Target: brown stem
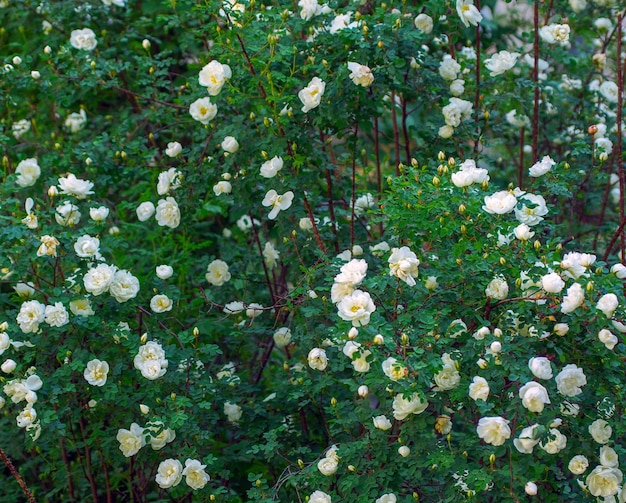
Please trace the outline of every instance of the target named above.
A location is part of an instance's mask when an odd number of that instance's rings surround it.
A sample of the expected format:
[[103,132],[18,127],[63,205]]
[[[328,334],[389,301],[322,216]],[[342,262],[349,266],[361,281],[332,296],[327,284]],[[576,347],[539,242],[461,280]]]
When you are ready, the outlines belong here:
[[410,142],[407,125],[407,103],[405,99],[401,97],[402,122],[402,127],[403,135],[405,146],[406,163],[408,166],[411,162],[410,147]]
[[356,217],[355,213],[356,193],[356,147],[357,143],[358,131],[359,125],[357,120],[355,124],[354,139],[354,147],[352,155],[351,178],[352,186],[351,209],[350,232],[351,237],[350,242],[351,249],[353,248],[355,240],[354,225]]
[[395,166],[396,176],[400,176],[399,166],[400,162],[400,147],[398,127],[396,112],[395,99],[395,93],[393,90],[391,93],[391,104],[392,120],[394,135]]
[[[617,22],[617,76],[618,93],[617,110],[617,138],[616,151],[617,165],[620,188],[620,198],[619,205],[621,226],[623,230],[623,223],[625,220],[625,202],[624,191],[626,187],[626,182],[622,154],[623,148],[622,125],[623,104],[624,84],[624,67],[622,61],[622,41],[623,31],[622,26],[624,11],[618,13]],[[625,258],[626,246],[626,240],[624,232],[620,232],[620,241],[621,261],[623,262]]]
[[75,500],[74,494],[74,490],[72,478],[72,473],[69,462],[65,445],[65,440],[62,436],[59,441],[61,452],[62,459],[67,472],[68,488],[68,494],[71,500]]
[[87,440],[85,432],[85,428],[84,419],[81,417],[79,420],[79,425],[84,444],[84,451],[86,468],[85,473],[90,485],[92,495],[94,503],[98,503],[98,493],[97,488],[94,477],[93,477],[91,461],[91,456],[89,448],[87,444]]
[[534,86],[534,100],[533,109],[532,132],[532,164],[536,163],[538,159],[538,137],[539,115],[539,73],[538,69],[539,63],[539,0],[535,0],[534,5],[534,34],[533,47],[534,65],[532,74]]
[[[481,48],[481,33],[480,26],[478,23],[475,30],[476,46],[476,54],[475,77],[476,86],[475,90],[474,107],[475,119],[478,127],[479,108],[480,98],[480,84]],[[474,155],[476,155],[478,150],[480,134],[476,134],[476,138],[474,144]],[[479,0],[476,0],[475,4],[477,9],[480,10],[480,5]]]
[[305,194],[303,198],[303,202],[310,220],[312,224],[312,229],[318,246],[321,251],[326,255],[327,251],[322,240],[318,229],[314,219],[314,215],[312,211],[311,207]]
[[119,86],[110,86],[114,89],[121,92],[126,95],[156,103],[165,106],[172,108],[183,110],[187,110],[187,107],[166,102],[150,97],[141,95]]
[[25,482],[11,461],[2,448],[0,448],[0,456],[7,467],[22,489],[27,498],[30,503],[36,503],[34,496],[28,488]]
[[517,185],[521,190],[523,181],[524,159],[524,144],[525,128],[523,125],[520,130],[519,151],[518,179]]

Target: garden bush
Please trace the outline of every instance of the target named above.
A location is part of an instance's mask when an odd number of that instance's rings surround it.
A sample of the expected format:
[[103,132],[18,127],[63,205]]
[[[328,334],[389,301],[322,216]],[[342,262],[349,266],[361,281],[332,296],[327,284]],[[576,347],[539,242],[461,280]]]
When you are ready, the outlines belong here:
[[0,182],[0,400],[2,501],[156,501],[291,502],[579,501],[626,502],[623,486],[626,334],[624,199],[624,7],[619,0],[361,2],[133,0],[48,1],[2,0],[0,41],[2,178]]

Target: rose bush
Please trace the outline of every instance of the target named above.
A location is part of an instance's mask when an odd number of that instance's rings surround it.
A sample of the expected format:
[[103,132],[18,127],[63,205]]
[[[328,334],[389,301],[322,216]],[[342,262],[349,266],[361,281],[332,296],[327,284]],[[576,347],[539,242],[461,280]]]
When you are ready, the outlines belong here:
[[128,2],[119,0],[37,2],[12,0],[0,3],[2,25],[0,242],[0,409],[3,501],[308,501],[312,503],[371,501],[626,501],[621,463],[624,459],[625,258],[623,5],[611,0],[504,3],[496,0],[421,3],[229,1]]

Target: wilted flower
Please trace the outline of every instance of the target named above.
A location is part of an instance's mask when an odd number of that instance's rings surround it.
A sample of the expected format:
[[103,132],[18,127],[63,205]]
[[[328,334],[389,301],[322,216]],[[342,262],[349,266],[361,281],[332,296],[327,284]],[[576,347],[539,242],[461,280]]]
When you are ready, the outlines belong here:
[[367,87],[371,85],[374,80],[374,76],[371,70],[368,66],[362,65],[355,62],[348,62],[347,64],[348,68],[351,72],[349,76],[355,85],[359,85],[363,87]]

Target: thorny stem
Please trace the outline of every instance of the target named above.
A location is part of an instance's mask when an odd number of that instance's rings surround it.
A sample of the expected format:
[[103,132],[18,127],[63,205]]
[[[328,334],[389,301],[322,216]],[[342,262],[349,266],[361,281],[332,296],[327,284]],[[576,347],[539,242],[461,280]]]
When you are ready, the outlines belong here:
[[395,163],[396,176],[400,176],[399,166],[400,160],[400,147],[398,127],[396,111],[395,103],[395,99],[396,95],[394,90],[391,93],[391,104],[392,120],[394,136]]
[[519,153],[518,177],[518,181],[517,185],[521,190],[523,181],[524,159],[524,144],[525,128],[523,125],[520,129]]
[[37,503],[33,495],[28,488],[25,482],[15,467],[10,459],[6,454],[2,448],[0,448],[0,456],[7,467],[22,489],[24,493],[28,499],[29,503]]
[[355,215],[356,191],[356,147],[357,143],[359,124],[356,120],[354,131],[354,146],[352,156],[351,178],[352,185],[351,208],[350,233],[350,238],[351,250],[354,245],[355,239],[354,224],[356,216]]
[[311,207],[305,194],[303,198],[303,202],[312,225],[312,229],[318,246],[321,251],[325,254],[327,253],[326,247],[325,247],[320,235],[316,224],[314,220],[314,215],[312,211]]
[[407,125],[407,116],[408,118],[407,109],[407,103],[406,99],[402,98],[401,100],[402,120],[402,126],[403,136],[405,145],[406,165],[410,164],[411,160],[410,149],[410,143]]
[[[620,199],[619,203],[620,211],[620,226],[623,230],[625,219],[625,201],[624,192],[626,184],[622,154],[623,148],[622,125],[623,102],[624,86],[624,67],[622,61],[622,42],[623,30],[622,26],[624,11],[618,13],[617,22],[617,44],[616,48],[617,64],[617,83],[618,87],[617,114],[616,120],[617,124],[617,142],[616,149],[617,165],[620,189]],[[624,232],[620,232],[620,241],[621,261],[625,261],[626,241]]]
[[82,416],[79,420],[79,425],[84,444],[84,451],[86,467],[86,476],[89,482],[94,503],[98,501],[98,493],[95,481],[93,476],[91,460],[91,454],[89,448],[87,444],[87,438],[85,434],[85,425]]
[[[478,128],[478,120],[480,97],[480,76],[481,56],[480,58],[481,50],[481,36],[480,24],[477,24],[475,29],[476,47],[476,55],[475,76],[476,84],[474,103],[474,111],[476,119],[476,124]],[[477,133],[474,145],[474,154],[476,155],[479,145],[480,137]],[[476,0],[475,4],[477,9],[480,10],[480,4],[479,0]]]
[[539,0],[535,0],[534,5],[534,34],[533,47],[534,65],[532,74],[534,86],[534,102],[533,109],[532,132],[532,164],[536,163],[538,159],[538,137],[539,115],[539,73],[538,69],[539,63]]

